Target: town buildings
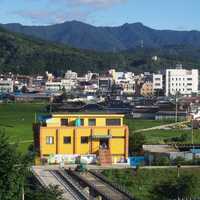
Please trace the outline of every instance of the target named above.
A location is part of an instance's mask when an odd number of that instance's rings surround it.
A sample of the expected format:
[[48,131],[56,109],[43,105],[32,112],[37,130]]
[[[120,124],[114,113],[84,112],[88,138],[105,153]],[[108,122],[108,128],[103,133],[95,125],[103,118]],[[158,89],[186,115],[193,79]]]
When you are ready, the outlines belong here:
[[0,78],[0,90],[3,94],[7,92],[9,93],[21,91],[25,92],[58,93],[66,92],[70,95],[74,95],[80,97],[84,95],[86,97],[92,95],[94,98],[99,97],[111,97],[111,99],[115,99],[120,100],[126,98],[130,100],[136,97],[150,97],[167,96],[167,97],[180,95],[183,96],[193,96],[198,94],[199,79],[198,70],[196,69],[189,70],[183,69],[179,66],[178,68],[170,69],[158,73],[154,73],[146,72],[138,74],[134,74],[133,72],[119,72],[114,69],[109,70],[107,73],[98,74],[98,73],[89,72],[80,76],[75,72],[68,70],[63,77],[56,77],[52,74],[47,72],[45,76],[39,75],[35,77],[19,75],[10,75],[6,77]]

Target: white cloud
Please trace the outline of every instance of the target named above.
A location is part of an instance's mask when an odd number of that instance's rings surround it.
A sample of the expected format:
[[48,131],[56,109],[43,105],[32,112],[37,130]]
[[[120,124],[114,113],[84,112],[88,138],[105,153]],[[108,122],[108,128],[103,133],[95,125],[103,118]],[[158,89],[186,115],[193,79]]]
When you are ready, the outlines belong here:
[[[76,6],[83,6],[98,7],[109,7],[120,3],[124,3],[128,1],[129,0],[59,0],[65,2],[68,4]],[[55,0],[50,0],[53,1]]]
[[38,25],[42,23],[47,25],[50,24],[62,23],[66,21],[70,21],[75,19],[78,20],[83,21],[87,21],[87,17],[88,17],[90,13],[88,11],[74,10],[73,9],[71,10],[66,12],[54,11],[45,11],[41,10],[29,11],[16,11],[12,13],[12,14],[23,17],[23,18],[27,18],[32,22],[30,23]]
[[[48,4],[54,5],[55,3],[57,6],[57,8],[50,10],[46,9],[46,10],[41,9],[29,10],[20,10],[12,12],[12,14],[17,15],[30,20],[32,24],[50,24],[61,23],[65,21],[76,20],[83,21],[88,23],[92,21],[93,19],[93,15],[99,10],[109,8],[117,4],[124,3],[128,1],[129,0],[47,0]],[[29,0],[32,1],[34,0]]]

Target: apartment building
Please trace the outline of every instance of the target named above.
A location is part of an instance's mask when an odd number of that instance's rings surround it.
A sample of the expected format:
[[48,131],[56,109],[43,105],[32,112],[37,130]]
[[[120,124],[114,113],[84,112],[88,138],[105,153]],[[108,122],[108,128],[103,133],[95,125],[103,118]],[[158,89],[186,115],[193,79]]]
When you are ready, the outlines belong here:
[[33,129],[34,130],[35,146],[38,151],[41,158],[47,157],[53,154],[70,155],[89,155],[94,154],[98,156],[100,160],[106,160],[101,158],[105,155],[108,157],[107,162],[110,160],[111,163],[115,162],[119,162],[128,158],[128,146],[129,130],[127,126],[123,124],[123,115],[113,114],[58,114],[54,114],[48,119],[47,119],[41,123],[34,124]]
[[62,88],[62,83],[60,82],[46,82],[45,86],[45,90],[48,91],[54,92],[62,90],[63,86]]
[[5,79],[7,80],[1,79],[0,80],[0,92],[4,93],[8,93],[13,92],[13,81],[10,79]]
[[188,70],[180,68],[176,69],[167,69],[166,72],[166,90],[165,92],[166,96],[174,95],[179,94],[186,95],[190,95],[193,93],[197,93],[198,91],[198,87],[199,79],[198,70],[196,69]]

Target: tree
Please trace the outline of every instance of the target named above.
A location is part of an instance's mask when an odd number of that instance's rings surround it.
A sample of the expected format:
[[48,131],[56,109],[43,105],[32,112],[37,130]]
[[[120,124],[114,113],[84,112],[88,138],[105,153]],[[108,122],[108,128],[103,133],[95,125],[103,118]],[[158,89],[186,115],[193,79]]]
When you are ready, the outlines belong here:
[[132,156],[133,155],[140,153],[142,151],[142,147],[145,143],[145,137],[143,133],[137,133],[139,132],[134,133],[134,132],[130,135],[129,144],[129,152]]
[[21,89],[22,94],[23,93],[27,93],[28,91],[27,87],[25,86],[24,85]]
[[25,200],[27,199],[28,200],[63,200],[62,194],[64,193],[57,187],[59,186],[53,186],[49,185],[51,186],[44,188],[46,187],[37,187],[33,190],[28,189],[25,195]]
[[25,171],[26,167],[25,168],[26,163],[22,162],[23,158],[22,157],[17,151],[17,147],[18,146],[9,144],[8,138],[6,136],[4,132],[5,131],[0,130],[0,199],[5,200],[17,200],[21,198],[22,193],[22,189],[24,182]]
[[[0,200],[17,200],[22,199],[22,192],[25,187],[25,200],[62,200],[62,192],[56,187],[51,186],[48,188],[40,188],[36,185],[30,187],[27,183],[27,180],[30,174],[28,170],[27,170],[29,165],[32,164],[34,153],[30,146],[28,153],[25,155],[21,155],[17,150],[17,145],[10,144],[8,138],[5,134],[5,130],[0,130]],[[38,189],[33,189],[35,187]]]
[[152,199],[157,200],[161,200],[178,199],[185,199],[190,197],[190,198],[195,195],[195,190],[197,186],[196,181],[196,177],[193,175],[183,175],[178,178],[165,181],[162,182],[154,186],[153,190],[152,191]]

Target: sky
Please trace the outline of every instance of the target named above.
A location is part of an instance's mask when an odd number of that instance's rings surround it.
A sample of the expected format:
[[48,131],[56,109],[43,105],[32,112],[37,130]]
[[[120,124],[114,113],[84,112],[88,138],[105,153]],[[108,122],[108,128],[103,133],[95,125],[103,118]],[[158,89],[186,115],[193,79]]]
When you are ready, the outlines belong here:
[[118,26],[127,23],[131,23],[140,22],[147,26],[157,29],[189,30],[200,30],[200,0],[0,0],[0,23],[20,23],[24,25],[47,25],[66,22],[65,21],[77,20],[97,26]]

